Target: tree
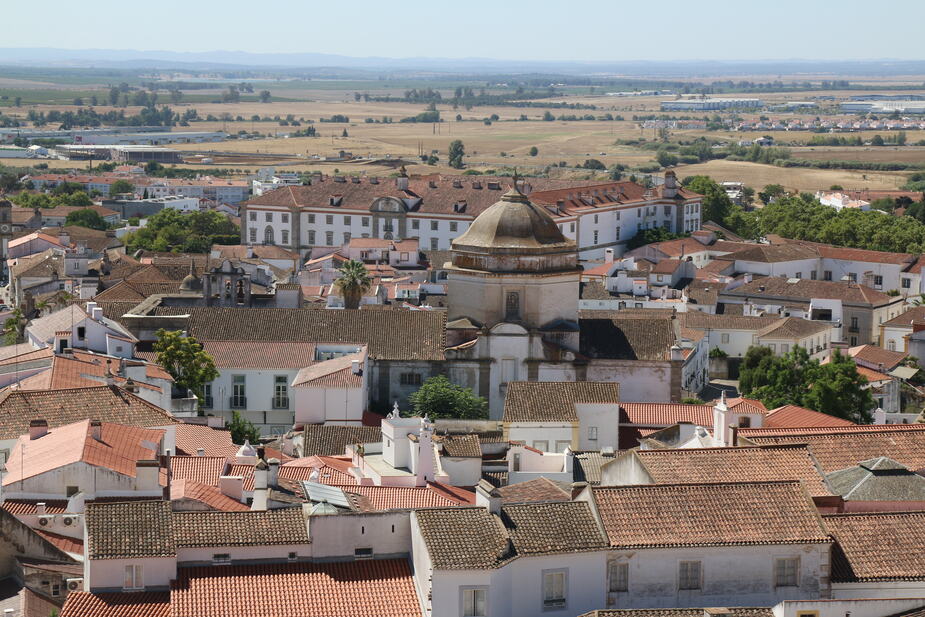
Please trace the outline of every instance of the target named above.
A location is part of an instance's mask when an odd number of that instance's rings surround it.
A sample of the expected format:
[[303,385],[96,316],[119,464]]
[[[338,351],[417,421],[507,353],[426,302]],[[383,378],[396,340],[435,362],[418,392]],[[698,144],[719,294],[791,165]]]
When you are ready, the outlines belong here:
[[534,146],[530,148],[529,152],[529,156],[534,157],[538,155],[538,147]]
[[171,331],[164,329],[160,329],[156,332],[157,340],[154,344],[154,349],[158,363],[172,376],[177,387],[194,392],[201,402],[203,394],[203,387],[219,377],[213,358],[203,350],[203,346],[194,338],[190,336],[183,336],[182,331]]
[[555,121],[555,116],[548,110],[544,112],[542,119],[544,121]]
[[685,237],[690,234],[675,234],[662,227],[657,227],[649,229],[641,230],[632,238],[627,243],[627,249],[630,250],[652,243],[659,242]]
[[179,89],[174,89],[170,91],[171,101],[175,106],[180,103],[182,99],[183,95],[182,91]]
[[342,132],[342,137],[345,138],[349,137],[348,132],[346,128],[344,128]]
[[811,358],[806,349],[799,347],[781,356],[776,356],[769,348],[752,346],[747,352],[740,368],[740,389],[744,395],[759,399],[768,409],[790,404],[802,406],[830,415],[856,422],[869,423],[874,402],[866,378],[859,374],[853,360],[836,350],[825,365]]
[[772,201],[785,195],[786,191],[782,185],[778,184],[770,184],[765,186],[763,190],[758,193],[759,199],[766,205],[771,203]]
[[606,170],[606,166],[598,159],[591,158],[584,161],[582,165],[583,169],[600,170]]
[[661,167],[669,167],[677,165],[678,161],[678,157],[674,154],[665,149],[661,148],[657,151],[656,160]]
[[128,181],[123,179],[119,179],[114,182],[110,185],[110,196],[114,196],[120,194],[126,193],[133,194],[134,192],[134,186]]
[[12,313],[10,317],[5,320],[3,329],[4,345],[10,345],[17,344],[24,341],[24,332],[28,321],[24,316],[20,308],[16,308]]
[[693,192],[703,195],[701,202],[701,222],[711,221],[723,225],[733,210],[733,204],[721,186],[708,176],[700,175],[686,178],[682,183]]
[[883,146],[885,143],[883,137],[878,134],[876,134],[871,140],[871,145],[874,146]]
[[14,106],[18,108],[19,107],[21,107],[22,103],[22,97],[18,96],[14,98]]
[[470,389],[451,383],[444,375],[437,375],[426,380],[419,390],[413,393],[409,398],[414,414],[420,416],[427,415],[430,419],[445,418],[468,419],[488,419],[488,405],[486,400],[478,396]]
[[463,158],[465,156],[464,143],[460,140],[454,140],[449,144],[448,159],[449,166],[456,169],[461,169],[464,167]]
[[89,208],[74,210],[66,216],[66,225],[74,225],[97,230],[106,230],[109,226],[99,213]]
[[261,103],[269,103],[271,99],[271,92],[268,90],[262,90],[259,94],[259,99]]
[[258,430],[252,422],[242,417],[238,411],[232,411],[232,417],[231,421],[226,423],[226,428],[231,432],[231,439],[234,444],[242,445],[246,440],[251,443],[255,443],[259,440],[260,434]]
[[335,280],[335,285],[343,298],[346,309],[358,309],[362,296],[372,287],[372,282],[369,276],[368,272],[363,263],[355,260],[349,260],[342,265],[339,269],[339,278]]

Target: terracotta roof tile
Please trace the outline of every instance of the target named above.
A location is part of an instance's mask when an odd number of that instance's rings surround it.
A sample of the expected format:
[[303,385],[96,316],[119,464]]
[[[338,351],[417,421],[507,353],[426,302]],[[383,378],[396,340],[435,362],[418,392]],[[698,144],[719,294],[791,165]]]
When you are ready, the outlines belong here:
[[299,342],[282,339],[278,341],[207,340],[200,340],[204,350],[212,356],[217,367],[221,368],[288,369],[307,367],[316,363],[315,354],[316,344],[312,342]]
[[114,386],[99,386],[56,391],[57,390],[24,391],[7,389],[0,393],[0,439],[15,439],[28,432],[30,420],[43,419],[48,421],[49,427],[53,428],[89,418],[103,421],[143,427],[162,426],[179,422],[170,413],[133,394]]
[[228,466],[228,460],[227,455],[211,456],[171,456],[170,461],[171,471],[173,480],[184,480],[212,486],[218,486],[220,476],[224,475]]
[[816,465],[807,446],[746,447],[689,449],[640,450],[622,455],[638,458],[653,484],[707,484],[721,482],[758,482],[784,480],[801,480],[811,496],[827,496],[832,494]]
[[33,529],[34,532],[62,551],[69,554],[80,555],[84,554],[84,543],[83,539],[78,539],[63,535],[46,531],[42,529]]
[[712,427],[713,423],[713,405],[707,405],[672,403],[620,403],[620,425],[631,424],[656,427],[666,427],[681,422],[688,422],[702,426]]
[[[312,364],[304,364],[292,382],[292,387],[308,386],[315,387],[344,388],[360,388],[363,382],[362,371],[366,358],[365,348],[359,351],[324,361],[314,362],[314,358]],[[360,373],[354,373],[352,368],[354,360],[359,362]]]
[[611,315],[580,318],[580,350],[583,355],[595,358],[633,360],[666,361],[670,359],[670,347],[674,345],[680,334],[677,320],[672,319],[672,312],[661,309],[656,309],[647,313],[630,314],[626,311],[620,311]]
[[823,522],[836,541],[832,559],[832,582],[885,581],[900,581],[925,580],[925,560],[921,559],[925,551],[925,512],[885,512],[824,515]]
[[224,566],[201,568],[181,568],[171,590],[171,617],[226,617],[231,616],[278,617],[282,606],[285,612],[303,617],[419,617],[421,613],[409,563],[406,559],[376,560],[348,562],[277,564],[242,566]]
[[193,512],[174,512],[172,526],[173,533],[177,547],[255,546],[287,544],[310,544],[306,520],[300,508],[285,508],[276,510],[236,512],[203,511]]
[[925,469],[925,425],[856,425],[818,428],[804,428],[740,429],[739,438],[758,445],[808,444],[816,460],[824,473],[855,466],[862,461],[885,455],[914,471]]
[[593,487],[592,494],[611,545],[617,548],[637,548],[822,543],[830,541],[811,499],[799,482],[778,482],[675,485],[652,485],[617,487]]
[[[659,609],[609,609],[592,611],[580,617],[704,617],[706,613],[704,608],[663,608]],[[721,609],[723,614],[732,617],[774,617],[773,609],[769,608],[731,607]]]
[[490,514],[486,508],[461,508],[418,510],[411,515],[416,521],[427,548],[434,569],[449,570],[490,569],[500,565],[514,556],[508,533],[500,519]]
[[571,500],[571,494],[558,484],[544,477],[496,488],[494,492],[501,497],[502,503],[506,504]]
[[359,495],[365,498],[368,506],[375,510],[412,509],[438,507],[442,508],[463,505],[468,502],[454,499],[431,487],[405,487],[358,485],[340,486],[345,492]]
[[854,359],[857,364],[865,364],[868,368],[877,369],[882,365],[882,370],[888,371],[893,369],[903,361],[908,354],[900,352],[892,351],[871,344],[849,348],[846,354]]
[[170,498],[172,502],[183,500],[195,501],[215,510],[229,512],[249,511],[250,507],[225,495],[216,487],[192,481],[174,479],[170,486]]
[[790,279],[775,277],[760,277],[731,290],[724,291],[722,295],[738,297],[747,297],[752,299],[779,298],[801,301],[808,301],[812,299],[838,299],[850,304],[882,306],[901,301],[900,297],[893,297],[869,287],[850,282],[813,280],[807,279]]
[[501,518],[508,530],[515,550],[518,555],[556,554],[604,549],[608,546],[608,540],[599,527],[589,504],[585,502],[574,502],[549,503],[512,504],[501,506]]
[[883,323],[882,326],[893,327],[912,327],[913,322],[921,322],[925,321],[925,306],[916,306]]
[[80,591],[68,593],[62,612],[60,617],[171,617],[170,593],[166,591],[161,592],[95,593]]
[[170,557],[176,555],[176,546],[173,533],[170,501],[132,501],[87,505],[85,519],[88,542],[86,556],[90,559],[118,559],[138,557]]
[[303,443],[302,450],[304,456],[341,456],[345,454],[347,446],[359,443],[376,443],[382,441],[381,427],[361,426],[312,425],[305,425],[303,432]]
[[483,455],[478,434],[451,434],[440,437],[438,442],[442,444],[442,453],[448,457],[458,457],[479,458]]
[[762,426],[768,428],[813,427],[854,426],[853,422],[809,409],[794,405],[786,405],[769,411]]
[[509,382],[505,396],[503,418],[503,422],[578,422],[575,404],[590,403],[617,405],[619,401],[619,385],[615,383],[587,382]]
[[232,443],[230,430],[217,429],[203,425],[183,423],[175,426],[176,455],[180,456],[184,455],[191,456],[197,455],[198,448],[204,449],[205,457],[217,457],[234,456],[238,448]]
[[[8,499],[3,502],[1,507],[12,515],[23,514],[37,514],[37,503],[42,502],[42,499],[34,500]],[[64,500],[44,500],[47,514],[59,514],[67,512],[68,501]]]
[[[348,471],[352,464],[350,459],[345,458],[322,456],[324,457],[312,456],[297,459],[281,465],[279,473],[280,478],[298,481],[308,480],[316,467],[319,471],[318,483],[334,486],[356,485],[356,479]],[[245,475],[245,486],[252,482],[253,474],[252,470]]]

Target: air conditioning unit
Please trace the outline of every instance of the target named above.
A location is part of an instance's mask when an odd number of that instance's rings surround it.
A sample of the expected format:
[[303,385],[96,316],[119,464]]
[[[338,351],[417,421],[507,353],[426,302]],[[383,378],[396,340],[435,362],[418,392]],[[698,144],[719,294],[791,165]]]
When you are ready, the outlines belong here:
[[79,515],[67,515],[62,518],[63,525],[68,527],[75,526],[79,524]]
[[55,520],[55,515],[43,515],[38,517],[38,524],[43,527],[48,527],[53,525]]
[[83,587],[83,578],[70,578],[66,580],[66,584],[68,592],[75,591],[80,591]]

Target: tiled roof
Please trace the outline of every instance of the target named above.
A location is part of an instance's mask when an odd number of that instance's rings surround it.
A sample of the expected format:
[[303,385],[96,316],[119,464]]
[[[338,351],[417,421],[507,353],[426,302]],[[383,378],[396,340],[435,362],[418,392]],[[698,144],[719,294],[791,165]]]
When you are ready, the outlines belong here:
[[[3,502],[1,507],[12,515],[23,514],[37,514],[37,503],[43,500],[32,500],[8,499]],[[60,514],[66,512],[68,503],[66,500],[44,500],[47,514]]]
[[95,296],[93,300],[112,301],[131,301],[139,303],[152,295],[174,295],[180,293],[180,281],[166,281],[148,282],[124,280],[104,290]]
[[446,435],[441,437],[439,441],[442,445],[442,452],[445,456],[452,457],[458,457],[479,458],[483,455],[478,434],[458,434],[456,435]]
[[925,469],[925,425],[858,425],[837,427],[786,429],[739,429],[740,438],[759,445],[808,444],[816,460],[824,473],[855,466],[859,462],[885,455],[914,471]]
[[346,492],[362,496],[365,500],[366,509],[379,510],[428,508],[433,507],[454,507],[466,503],[451,498],[442,492],[429,486],[423,487],[404,487],[360,485],[348,485],[339,487]]
[[175,441],[176,449],[175,454],[179,456],[185,455],[192,456],[197,455],[198,449],[202,448],[206,457],[213,457],[234,456],[238,448],[232,443],[230,431],[218,429],[203,425],[183,423],[175,426]]
[[836,540],[832,561],[832,582],[925,580],[925,560],[921,559],[925,551],[925,512],[884,512],[829,515],[823,516],[824,525]]
[[230,512],[250,511],[249,506],[224,495],[217,487],[183,479],[175,479],[170,486],[170,498],[172,502],[185,499],[198,502],[214,510]]
[[244,259],[252,256],[261,259],[286,260],[298,260],[299,256],[297,252],[293,252],[276,245],[223,245],[213,244],[211,248],[211,252],[218,252],[218,258],[231,260],[236,259]]
[[917,306],[911,308],[882,324],[883,326],[892,327],[912,327],[913,322],[921,322],[925,321],[925,306]]
[[587,382],[509,382],[505,396],[503,416],[503,422],[578,422],[575,405],[582,403],[617,404],[619,400],[619,385],[615,383]]
[[[666,361],[670,359],[670,349],[679,337],[678,322],[672,318],[671,311],[657,309],[644,316],[623,315],[624,311],[613,314],[612,318],[580,318],[580,350],[583,355],[594,358],[633,360]],[[661,311],[661,315],[654,311]]]
[[611,545],[618,548],[639,548],[818,543],[830,541],[816,513],[814,503],[798,481],[713,484],[628,486],[624,487],[593,487],[592,493]]
[[52,390],[26,391],[7,389],[0,393],[0,439],[15,439],[28,432],[30,420],[46,419],[50,429],[89,418],[103,421],[143,427],[162,426],[179,422],[170,413],[133,394],[114,386],[99,386],[56,391]]
[[679,259],[663,259],[657,263],[655,267],[651,271],[652,274],[672,274],[684,263]]
[[561,502],[559,503],[540,503],[503,505],[501,509],[501,518],[508,530],[514,549],[518,555],[556,554],[604,549],[608,546],[608,541],[598,525],[589,504],[585,502]]
[[853,426],[853,422],[809,409],[794,405],[786,405],[769,411],[762,427],[773,428],[808,427]]
[[882,502],[925,501],[925,478],[909,470],[886,456],[862,462],[855,467],[835,471],[825,476],[834,493],[840,495],[847,501],[877,501]]
[[317,310],[313,309],[180,307],[160,307],[154,311],[155,315],[176,315],[189,314],[188,331],[200,341],[274,341],[345,343],[367,343],[370,357],[383,360],[444,360],[446,312],[442,311]]
[[654,484],[705,484],[721,482],[758,482],[782,480],[801,480],[811,496],[826,496],[832,494],[816,466],[808,446],[776,446],[772,447],[748,447],[684,449],[639,450],[623,456],[634,456],[638,458]]
[[[310,365],[305,363],[292,382],[292,387],[304,386],[338,388],[360,388],[363,382],[362,371],[366,357],[365,349],[361,351],[319,362],[314,362]],[[359,361],[360,373],[354,373],[352,367],[354,361]]]
[[758,331],[757,336],[765,338],[797,340],[825,332],[831,329],[831,325],[827,323],[803,319],[795,317],[784,317]]
[[737,260],[762,263],[777,263],[797,260],[818,259],[820,252],[811,246],[795,243],[777,245],[759,244],[736,252],[731,255]]
[[427,548],[433,567],[440,570],[462,570],[495,568],[514,556],[507,531],[501,521],[484,508],[458,508],[419,510],[413,513]]
[[173,480],[184,480],[212,486],[218,486],[220,476],[224,475],[228,464],[227,455],[211,456],[171,456],[170,461],[171,471]]
[[[352,465],[351,459],[326,456],[312,456],[297,459],[281,465],[278,477],[296,481],[309,480],[315,468],[319,470],[318,482],[327,485],[356,485],[356,478],[347,471]],[[252,470],[245,477],[245,484],[253,475]]]
[[504,504],[558,501],[571,501],[571,494],[560,485],[544,477],[496,488],[494,492],[499,496]]
[[[79,388],[98,386],[104,384],[108,372],[118,370],[118,359],[90,354],[75,350],[71,355],[54,355],[51,360],[50,369],[20,382],[19,387],[24,390],[55,390]],[[135,381],[136,386],[158,392],[162,391],[159,387],[140,381]],[[114,376],[114,383],[124,387],[128,379],[120,376]]]
[[92,436],[93,431],[90,419],[50,429],[46,434],[36,439],[30,439],[28,434],[19,438],[6,464],[7,472],[3,480],[4,486],[69,465],[80,462],[97,467],[101,467],[129,477],[136,477],[136,462],[142,460],[157,461],[158,445],[163,437],[164,431],[160,429],[146,429],[111,423],[101,423],[99,441]]
[[595,485],[599,484],[601,480],[601,466],[614,457],[602,455],[600,451],[576,451],[573,466],[573,478],[575,482],[587,482],[588,484]]
[[701,311],[689,311],[683,313],[679,313],[678,317],[684,327],[696,329],[741,330],[758,331],[780,321],[778,317],[764,316],[737,316],[709,314]]
[[[704,608],[664,608],[660,609],[609,609],[592,611],[579,617],[705,617],[706,613]],[[722,614],[732,617],[774,617],[772,608],[730,607],[721,609]]]
[[903,361],[908,354],[900,352],[892,351],[873,345],[868,344],[860,346],[849,348],[846,354],[854,359],[856,363],[865,364],[870,368],[876,369],[882,364],[884,370],[888,371],[893,369]]
[[88,543],[86,555],[90,559],[124,559],[142,557],[167,557],[176,555],[176,547],[172,527],[171,505],[169,501],[132,501],[86,505],[85,521]]
[[239,512],[174,512],[173,517],[173,532],[177,547],[251,546],[290,544],[310,544],[305,517],[300,508],[285,508],[276,510]]
[[33,529],[34,532],[56,547],[60,550],[73,555],[82,555],[84,552],[84,544],[83,539],[79,539],[39,529]]
[[274,341],[202,340],[203,350],[212,356],[218,368],[288,369],[305,367],[315,363],[315,343],[284,340]]
[[60,617],[171,617],[170,593],[166,591],[159,592],[97,593],[80,591],[68,593],[62,612]]
[[341,456],[345,454],[347,446],[359,443],[376,443],[382,440],[381,427],[357,426],[318,425],[305,425],[303,432],[303,456]]
[[769,411],[760,400],[742,397],[728,398],[726,403],[729,410],[739,413],[744,413],[764,415]]
[[723,295],[761,299],[770,298],[781,298],[799,301],[808,301],[812,299],[838,299],[850,304],[868,304],[874,306],[881,306],[901,301],[900,297],[893,297],[869,287],[852,282],[826,281],[803,279],[789,279],[777,277],[760,277],[731,290],[724,291]]
[[713,405],[670,403],[620,403],[620,424],[633,424],[645,426],[666,427],[681,422],[686,422],[709,427],[713,425]]
[[408,559],[376,559],[346,562],[277,564],[180,568],[171,592],[171,617],[279,617],[282,613],[303,617],[421,617],[420,607]]

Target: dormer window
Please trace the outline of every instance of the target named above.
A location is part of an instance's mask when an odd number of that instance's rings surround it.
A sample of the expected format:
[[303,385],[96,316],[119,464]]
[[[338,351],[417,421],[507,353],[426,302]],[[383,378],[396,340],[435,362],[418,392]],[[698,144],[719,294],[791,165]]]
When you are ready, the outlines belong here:
[[740,416],[738,424],[740,429],[741,428],[750,428],[751,426],[751,421],[750,417],[746,416]]

